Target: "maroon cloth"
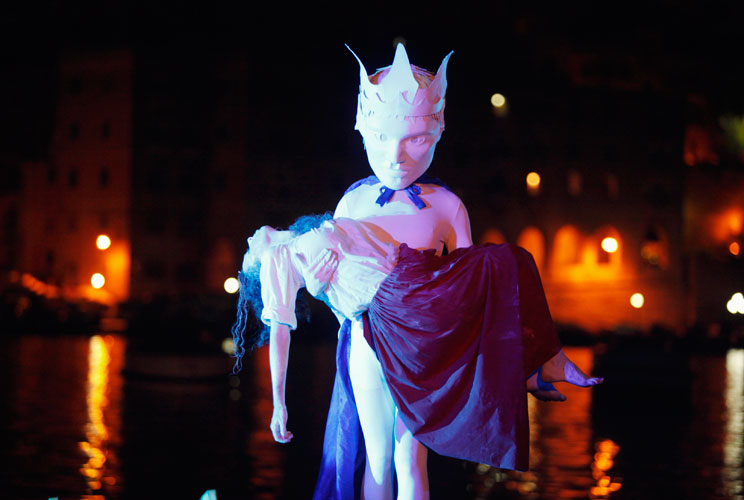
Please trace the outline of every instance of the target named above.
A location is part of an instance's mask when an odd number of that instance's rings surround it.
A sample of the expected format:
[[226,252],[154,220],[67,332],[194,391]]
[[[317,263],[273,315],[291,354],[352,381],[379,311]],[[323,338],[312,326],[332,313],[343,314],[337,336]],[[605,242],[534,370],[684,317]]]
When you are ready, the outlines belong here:
[[400,249],[399,262],[377,292],[365,317],[365,336],[378,356],[396,404],[406,425],[423,444],[440,454],[509,469],[526,470],[529,464],[529,436],[525,379],[559,350],[560,346],[534,261],[528,251],[513,245],[484,245],[458,249],[445,256],[436,256],[434,250],[417,251],[403,244]]

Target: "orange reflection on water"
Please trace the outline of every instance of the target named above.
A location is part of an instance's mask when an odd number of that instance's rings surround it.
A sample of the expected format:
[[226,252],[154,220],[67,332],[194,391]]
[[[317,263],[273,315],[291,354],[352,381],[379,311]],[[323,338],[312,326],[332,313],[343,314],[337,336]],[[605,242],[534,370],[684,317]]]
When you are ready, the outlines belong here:
[[90,337],[88,355],[88,372],[86,388],[87,420],[85,431],[86,440],[79,443],[80,449],[89,457],[80,470],[90,489],[95,492],[117,485],[119,476],[116,448],[120,440],[120,411],[122,392],[122,383],[120,373],[123,363],[124,346],[122,340],[109,336],[104,337],[97,335]]
[[250,439],[251,443],[252,454],[256,459],[252,481],[256,494],[254,498],[261,500],[272,500],[278,496],[284,479],[284,452],[280,444],[275,442],[269,426],[273,412],[272,390],[269,359],[269,348],[265,347],[254,351],[252,357],[253,378],[255,394],[255,400],[253,407],[255,425]]
[[622,484],[618,481],[613,481],[613,479],[608,473],[614,464],[614,458],[617,454],[620,448],[616,443],[609,439],[605,439],[597,442],[595,446],[596,451],[592,465],[592,474],[597,483],[590,491],[590,498],[595,499],[604,499],[609,498],[610,494],[620,489]]
[[[540,402],[529,396],[530,430],[531,441],[530,450],[530,470],[526,472],[504,471],[481,465],[477,469],[480,479],[476,485],[478,498],[487,498],[500,484],[522,498],[528,499],[605,498],[620,487],[620,483],[612,481],[607,472],[612,467],[614,458],[620,447],[609,439],[599,440],[595,445],[593,432],[591,410],[593,389],[575,387],[566,383],[556,384],[557,388],[567,396],[567,401],[558,403]],[[565,347],[564,352],[586,373],[592,373],[594,354],[590,347]]]

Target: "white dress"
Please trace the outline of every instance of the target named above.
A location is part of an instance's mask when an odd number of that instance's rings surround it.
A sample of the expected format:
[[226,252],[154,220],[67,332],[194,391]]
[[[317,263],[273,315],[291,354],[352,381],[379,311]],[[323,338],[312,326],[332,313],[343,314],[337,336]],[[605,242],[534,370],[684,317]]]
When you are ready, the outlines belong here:
[[[364,312],[384,279],[390,274],[397,261],[398,246],[383,242],[376,234],[376,228],[370,223],[344,218],[324,222],[319,228],[303,234],[284,244],[275,245],[263,254],[261,261],[261,291],[264,308],[261,314],[262,321],[268,325],[272,321],[287,325],[292,329],[296,329],[295,301],[298,290],[305,286],[311,294],[316,297],[325,293],[332,308],[336,314],[353,320]],[[327,248],[332,250],[338,255],[338,268],[329,278],[323,269],[318,269],[314,264]]]

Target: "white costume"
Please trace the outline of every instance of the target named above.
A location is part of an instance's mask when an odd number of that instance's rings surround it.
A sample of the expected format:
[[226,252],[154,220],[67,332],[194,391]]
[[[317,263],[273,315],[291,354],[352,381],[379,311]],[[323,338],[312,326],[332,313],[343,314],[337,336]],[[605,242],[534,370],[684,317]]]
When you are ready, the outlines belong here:
[[379,194],[380,185],[361,185],[347,194],[340,200],[333,218],[346,217],[359,220],[369,220],[382,231],[379,237],[384,241],[390,241],[399,244],[405,242],[410,248],[421,249],[435,248],[440,255],[445,247],[450,251],[456,248],[471,246],[472,242],[468,215],[465,206],[457,196],[445,188],[434,184],[419,184],[421,191],[420,198],[426,203],[426,207],[420,210],[413,204],[403,191],[396,191],[390,201],[383,206],[379,206],[375,201]]
[[[398,247],[377,238],[373,224],[343,218],[324,222],[320,228],[312,230],[295,238],[288,243],[277,245],[272,251],[264,253],[261,263],[261,293],[264,306],[260,319],[269,326],[272,320],[287,325],[292,329],[296,329],[295,300],[298,290],[305,286],[314,297],[324,292],[336,313],[348,318],[355,318],[365,311],[382,282],[391,272],[397,261]],[[327,248],[333,250],[338,257],[338,268],[329,281],[314,280],[311,266]]]

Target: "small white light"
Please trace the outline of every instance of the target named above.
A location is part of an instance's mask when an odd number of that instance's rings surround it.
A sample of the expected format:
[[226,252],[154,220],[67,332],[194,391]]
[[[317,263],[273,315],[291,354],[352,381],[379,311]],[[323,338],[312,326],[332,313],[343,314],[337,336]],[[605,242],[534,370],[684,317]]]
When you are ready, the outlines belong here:
[[506,103],[506,99],[503,95],[499,93],[496,93],[491,96],[491,103],[494,108],[499,108],[503,107]]
[[99,273],[96,273],[91,276],[91,280],[90,281],[93,288],[99,289],[103,287],[105,283],[105,279],[103,275]]
[[231,337],[229,337],[224,339],[221,343],[221,347],[223,352],[229,355],[233,355],[235,352],[235,348],[233,340]]
[[733,294],[731,298],[727,303],[727,310],[732,314],[744,314],[744,295],[739,292]]
[[612,237],[606,237],[601,241],[601,246],[604,251],[608,253],[614,253],[618,248],[618,243],[616,239]]
[[239,282],[236,278],[232,277],[225,279],[224,285],[223,285],[226,292],[232,294],[236,293],[239,290],[240,286]]
[[643,307],[645,302],[645,299],[642,293],[635,293],[631,295],[630,300],[632,307],[639,309]]
[[110,239],[107,235],[103,234],[102,234],[98,236],[96,240],[96,244],[97,248],[101,250],[105,250],[109,248],[111,244],[111,240]]

